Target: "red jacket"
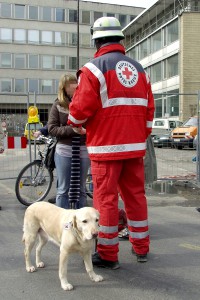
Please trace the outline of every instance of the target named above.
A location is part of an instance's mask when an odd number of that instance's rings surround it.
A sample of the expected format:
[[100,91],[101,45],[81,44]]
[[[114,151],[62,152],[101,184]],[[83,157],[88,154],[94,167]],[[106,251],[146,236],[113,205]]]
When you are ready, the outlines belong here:
[[78,73],[78,86],[71,103],[68,124],[75,126],[86,125],[87,137],[87,146],[89,154],[91,160],[114,160],[141,157],[145,155],[146,143],[146,138],[151,132],[152,123],[154,112],[154,100],[149,79],[141,65],[134,60],[126,56],[124,48],[121,44],[113,43],[102,47],[95,53],[95,58],[85,65]]

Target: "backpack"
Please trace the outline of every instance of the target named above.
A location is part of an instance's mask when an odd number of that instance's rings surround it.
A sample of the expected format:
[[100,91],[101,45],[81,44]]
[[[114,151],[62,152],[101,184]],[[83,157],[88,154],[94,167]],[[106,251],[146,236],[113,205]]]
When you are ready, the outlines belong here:
[[55,141],[51,144],[50,144],[47,150],[46,156],[44,162],[45,165],[47,169],[51,170],[52,172],[55,168],[55,164],[54,157],[57,141]]

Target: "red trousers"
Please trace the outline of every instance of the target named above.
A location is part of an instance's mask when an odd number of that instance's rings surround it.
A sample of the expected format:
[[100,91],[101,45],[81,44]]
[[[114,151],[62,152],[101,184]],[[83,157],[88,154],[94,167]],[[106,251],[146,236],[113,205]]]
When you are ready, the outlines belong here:
[[134,249],[137,254],[146,254],[149,250],[149,242],[147,207],[144,184],[144,169],[143,158],[134,158],[115,161],[93,161],[91,162],[94,191],[94,206],[100,213],[100,228],[97,247],[97,251],[103,259],[114,261],[118,260],[118,253],[119,249],[118,234],[119,211],[118,208],[118,191],[123,199],[127,218],[129,233],[129,239]]

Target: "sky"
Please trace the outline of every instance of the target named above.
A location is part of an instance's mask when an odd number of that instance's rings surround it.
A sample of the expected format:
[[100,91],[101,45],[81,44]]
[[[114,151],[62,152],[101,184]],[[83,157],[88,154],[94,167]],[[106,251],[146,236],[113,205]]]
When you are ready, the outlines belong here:
[[[156,2],[156,0],[98,0],[100,1],[96,0],[87,0],[91,2],[107,3],[112,4],[125,5],[129,6],[142,7],[147,8],[152,5],[152,4]],[[80,0],[83,1],[88,1],[86,0]]]

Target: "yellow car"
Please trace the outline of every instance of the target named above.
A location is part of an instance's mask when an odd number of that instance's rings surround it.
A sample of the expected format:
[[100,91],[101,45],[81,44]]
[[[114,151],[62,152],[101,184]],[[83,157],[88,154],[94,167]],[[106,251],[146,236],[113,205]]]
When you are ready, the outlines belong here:
[[[25,128],[24,135],[27,139],[28,141],[30,136],[30,138],[30,140],[33,141],[35,140],[35,137],[33,135],[34,132],[39,130],[39,129],[43,127],[43,125],[40,121],[40,123],[26,123]],[[29,129],[30,131],[30,135],[29,134]]]

